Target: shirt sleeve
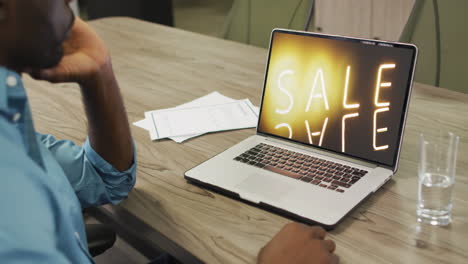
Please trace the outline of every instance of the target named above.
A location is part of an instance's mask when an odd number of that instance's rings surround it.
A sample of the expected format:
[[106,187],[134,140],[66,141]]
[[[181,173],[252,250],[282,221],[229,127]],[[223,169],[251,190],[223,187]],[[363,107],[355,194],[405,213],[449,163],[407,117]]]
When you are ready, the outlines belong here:
[[58,162],[64,171],[72,186],[83,208],[105,204],[109,203],[116,204],[125,199],[130,191],[134,187],[136,180],[136,163],[135,146],[133,152],[134,157],[131,167],[125,171],[120,172],[98,154],[91,146],[88,139],[86,141],[83,146],[79,146],[68,140],[56,140],[52,135],[38,134],[38,139],[48,149]]

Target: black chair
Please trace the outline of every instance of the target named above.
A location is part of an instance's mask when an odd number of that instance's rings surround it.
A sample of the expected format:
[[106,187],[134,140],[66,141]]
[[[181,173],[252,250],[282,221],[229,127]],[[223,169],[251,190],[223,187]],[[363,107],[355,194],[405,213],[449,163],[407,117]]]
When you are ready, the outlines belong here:
[[112,16],[125,16],[137,18],[156,23],[173,26],[174,24],[172,0],[97,0],[91,0],[85,1],[81,0],[82,3],[87,12],[89,19],[94,19]]
[[87,237],[89,251],[93,258],[103,253],[109,249],[113,246],[116,240],[116,234],[113,229],[108,226],[104,224],[86,224],[85,228]]
[[95,257],[103,253],[109,249],[113,246],[116,240],[116,232],[109,225],[100,223],[92,219],[93,215],[92,213],[95,208],[87,208],[82,210],[84,222],[85,222],[85,229],[88,245],[88,249],[92,257]]
[[88,240],[88,245],[89,253],[94,257],[98,256],[105,252],[113,246],[117,238],[117,237],[113,229],[106,225],[102,224],[86,224],[86,236]]

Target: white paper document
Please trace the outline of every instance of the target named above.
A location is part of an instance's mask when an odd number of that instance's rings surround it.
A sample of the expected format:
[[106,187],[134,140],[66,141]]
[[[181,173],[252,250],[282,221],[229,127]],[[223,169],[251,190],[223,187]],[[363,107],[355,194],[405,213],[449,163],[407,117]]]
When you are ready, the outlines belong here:
[[143,119],[139,121],[133,123],[133,125],[134,125],[138,127],[142,128],[149,131],[151,128],[151,120],[147,120],[146,118],[144,119]]
[[[212,93],[196,99],[190,102],[177,106],[177,108],[190,107],[207,105],[211,105],[225,103],[229,103],[237,100],[230,98],[223,95],[218,92],[212,92]],[[149,131],[151,130],[152,124],[151,119],[144,119],[133,123],[134,125]],[[189,135],[177,137],[171,137],[169,138],[179,143],[180,143],[191,138],[196,137],[203,134],[195,134],[193,135]],[[259,111],[257,106],[256,108],[257,112]]]
[[257,123],[258,117],[253,105],[246,99],[229,103],[206,106],[176,108],[146,112],[144,116],[152,122],[152,126],[150,131],[151,139],[154,140],[171,137],[184,136],[203,133],[255,127]]
[[[212,92],[212,93],[194,100],[190,102],[180,105],[174,108],[167,109],[165,110],[181,109],[199,107],[218,106],[230,103],[244,101],[242,100],[237,100],[227,97],[223,95],[218,92]],[[142,120],[133,123],[134,125],[149,131],[150,135],[156,133],[151,115],[146,115],[149,117]],[[203,132],[190,134],[186,135],[178,136],[174,136],[168,137],[171,139],[179,143],[180,143],[191,138],[199,136],[205,133],[212,132],[216,132],[214,131],[205,131]],[[259,112],[259,108],[252,105],[250,101],[247,98],[246,100],[249,106],[249,107],[253,108],[256,116],[255,118],[258,119]],[[248,127],[250,127],[255,127],[257,121],[255,121],[255,123]],[[247,128],[247,127],[230,128],[233,129]],[[154,140],[158,137],[150,137]],[[151,111],[147,113],[157,112],[155,111]],[[162,109],[158,111],[163,111]],[[216,130],[217,131],[221,130]]]

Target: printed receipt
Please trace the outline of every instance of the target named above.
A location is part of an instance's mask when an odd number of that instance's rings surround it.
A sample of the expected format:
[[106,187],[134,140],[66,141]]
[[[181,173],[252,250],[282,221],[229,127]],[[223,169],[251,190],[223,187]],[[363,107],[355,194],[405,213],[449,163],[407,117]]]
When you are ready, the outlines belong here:
[[256,127],[258,119],[258,112],[253,105],[248,99],[233,102],[215,105],[184,108],[180,109],[176,108],[158,110],[145,113],[146,119],[151,121],[152,126],[150,130],[151,140],[156,140],[165,138],[213,132],[247,128]]

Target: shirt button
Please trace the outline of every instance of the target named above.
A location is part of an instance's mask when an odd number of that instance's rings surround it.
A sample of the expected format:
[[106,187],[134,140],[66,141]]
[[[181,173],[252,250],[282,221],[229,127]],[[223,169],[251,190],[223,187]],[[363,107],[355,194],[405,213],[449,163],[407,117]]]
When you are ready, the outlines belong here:
[[19,113],[15,113],[12,118],[12,121],[16,123],[17,122],[19,121],[22,115]]
[[6,82],[7,86],[12,87],[13,87],[17,86],[18,82],[17,78],[13,76],[11,76],[11,75],[7,77]]

